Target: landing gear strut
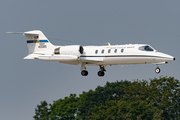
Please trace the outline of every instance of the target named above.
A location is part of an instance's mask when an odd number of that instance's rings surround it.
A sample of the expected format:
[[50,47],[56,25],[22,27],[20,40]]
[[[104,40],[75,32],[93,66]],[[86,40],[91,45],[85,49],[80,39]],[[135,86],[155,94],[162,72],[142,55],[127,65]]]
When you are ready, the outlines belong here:
[[157,74],[161,72],[159,71],[161,71],[159,67],[158,66],[155,70],[155,71]]
[[[81,75],[83,76],[87,76],[88,75],[88,71],[86,69],[86,64],[88,63],[84,62],[81,64]],[[99,64],[100,68],[97,74],[99,75],[97,76],[103,77],[105,75],[104,71],[106,71],[104,65],[100,65]]]
[[97,74],[99,75],[97,76],[103,77],[105,75],[104,71],[106,71],[104,65],[100,65],[100,69]]
[[87,76],[88,74],[88,70],[87,72],[85,65],[86,67],[86,63],[85,62],[81,64],[81,75],[83,76]]

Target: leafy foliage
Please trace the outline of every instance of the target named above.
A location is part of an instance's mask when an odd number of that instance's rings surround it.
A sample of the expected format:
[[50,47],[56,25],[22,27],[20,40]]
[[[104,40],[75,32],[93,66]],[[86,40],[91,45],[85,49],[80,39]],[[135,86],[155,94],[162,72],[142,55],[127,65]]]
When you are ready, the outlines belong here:
[[35,113],[34,120],[53,120],[66,119],[73,120],[71,119],[82,120],[87,119],[92,120],[96,119],[97,120],[125,120],[123,119],[132,120],[136,120],[145,119],[149,120],[168,119],[180,119],[180,81],[175,79],[172,77],[166,78],[168,77],[160,77],[159,79],[155,78],[148,81],[144,80],[141,81],[137,80],[132,82],[126,81],[117,81],[113,83],[107,82],[104,87],[99,86],[94,90],[89,90],[88,92],[84,92],[77,97],[76,98],[76,94],[72,94],[68,97],[54,101],[52,105],[50,104],[48,109],[48,104],[44,101],[35,109]]
[[48,106],[48,105],[46,101],[41,101],[41,105],[37,105],[37,108],[35,108],[35,116],[33,116],[34,120],[48,120],[50,112]]
[[110,101],[108,101],[105,106],[96,107],[98,106],[96,106],[92,109],[94,110],[92,115],[89,118],[93,120],[95,119],[98,120],[126,120],[124,119],[128,120],[147,119],[151,120],[154,119],[160,119],[159,112],[160,114],[160,110],[156,107],[155,107],[153,102],[148,103],[145,101],[139,100],[135,102],[120,101],[112,100]]
[[50,104],[51,113],[50,116],[51,119],[59,118],[63,118],[67,120],[69,119],[70,120],[75,119],[75,115],[77,111],[78,106],[77,102],[79,98],[75,96],[77,95],[76,94],[72,94],[68,97],[63,98],[65,99],[60,99],[56,101],[54,101],[54,103],[52,105]]
[[[111,83],[107,82],[105,86],[103,87],[98,86],[94,91],[92,90],[87,91],[89,92],[82,92],[84,93],[80,95],[80,98],[78,102],[78,107],[79,111],[78,114],[78,118],[76,119],[80,118],[84,119],[88,119],[88,115],[89,117],[92,113],[91,108],[94,108],[94,106],[100,106],[105,104],[107,100],[108,101],[111,100],[115,100],[121,97],[124,93],[123,89],[126,85],[127,86],[131,83],[127,81],[117,81],[113,83]],[[122,89],[120,89],[121,87]]]
[[162,110],[162,114],[161,114],[163,119],[180,119],[180,82],[172,77],[169,78],[163,77],[164,78],[156,79],[151,80],[150,86],[156,88],[157,90],[156,97],[153,98],[155,98],[154,101],[158,107]]

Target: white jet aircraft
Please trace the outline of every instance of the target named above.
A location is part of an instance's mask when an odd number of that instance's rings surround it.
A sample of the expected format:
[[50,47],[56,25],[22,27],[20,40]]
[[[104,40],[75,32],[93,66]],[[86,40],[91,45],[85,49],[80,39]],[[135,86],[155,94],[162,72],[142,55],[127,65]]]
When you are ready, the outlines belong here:
[[[100,68],[98,72],[98,76],[103,76],[105,75],[104,71],[106,71],[105,68],[108,65],[115,65],[122,64],[123,66],[126,64],[140,64],[153,63],[157,65],[160,64],[164,64],[175,60],[175,58],[174,57],[157,51],[149,45],[147,44],[138,44],[116,45],[110,45],[110,43],[109,42],[107,46],[86,46],[76,45],[60,46],[56,46],[50,43],[50,42],[43,33],[39,30],[35,30],[33,31],[29,31],[21,33],[7,32],[9,33],[18,34],[22,34],[26,36],[27,44],[29,52],[29,56],[28,54],[24,59],[36,59],[46,61],[56,61],[60,63],[62,63],[74,65],[81,65],[81,74],[82,76],[86,76],[88,75],[88,71],[86,70],[86,66],[89,65],[96,65],[100,66]],[[160,73],[160,69],[158,66],[155,70],[156,73]]]

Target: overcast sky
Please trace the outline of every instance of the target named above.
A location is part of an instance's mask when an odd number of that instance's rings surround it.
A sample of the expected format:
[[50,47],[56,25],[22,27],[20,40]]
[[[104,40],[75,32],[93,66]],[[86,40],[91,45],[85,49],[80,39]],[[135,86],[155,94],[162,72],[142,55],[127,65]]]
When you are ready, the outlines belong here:
[[[45,100],[49,103],[53,103],[53,101],[68,96],[72,93],[81,94],[83,91],[94,90],[98,85],[103,86],[108,82],[114,82],[117,80],[127,80],[131,81],[135,79],[143,80],[144,79],[148,80],[162,76],[171,76],[180,80],[180,7],[180,0],[175,0],[171,1],[167,0],[152,0],[150,1],[138,0],[86,0],[7,0],[1,0],[0,5],[0,35],[1,39],[0,50],[1,61],[0,72],[0,120],[32,120],[35,113],[35,108],[41,101]],[[24,32],[30,30],[41,30],[49,39],[54,45],[69,45],[73,44],[88,45],[86,43],[98,45],[104,45],[110,41],[111,45],[118,44],[140,44],[145,43],[149,44],[157,50],[164,53],[174,56],[177,60],[164,65],[158,65],[161,69],[161,73],[156,75],[155,71],[156,65],[152,64],[140,65],[131,65],[122,67],[122,65],[112,66],[107,66],[105,76],[103,77],[98,77],[97,74],[100,66],[87,66],[87,70],[89,71],[89,75],[86,77],[81,76],[80,66],[75,66],[57,63],[58,62],[47,62],[35,60],[22,60],[28,53],[25,36],[21,35],[6,34],[5,32],[11,31],[14,32]]]

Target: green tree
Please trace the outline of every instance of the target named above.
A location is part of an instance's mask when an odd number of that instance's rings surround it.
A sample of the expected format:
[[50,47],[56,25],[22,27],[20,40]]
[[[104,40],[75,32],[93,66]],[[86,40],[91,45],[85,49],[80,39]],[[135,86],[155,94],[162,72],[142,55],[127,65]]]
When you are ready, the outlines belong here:
[[150,87],[153,89],[157,89],[155,90],[159,92],[156,93],[156,98],[154,97],[155,98],[154,101],[158,107],[158,108],[162,110],[162,114],[163,119],[180,119],[180,81],[175,79],[174,77],[168,77],[170,78],[165,77],[161,77],[158,79],[154,78],[156,79],[151,80],[150,85]]
[[158,114],[161,113],[161,109],[158,108],[153,100],[149,99],[151,95],[152,99],[153,97],[150,90],[149,92],[149,86],[147,81],[135,81],[126,86],[119,88],[120,89],[124,91],[124,94],[123,94],[114,100],[106,101],[106,105],[96,106],[93,108],[92,109],[92,115],[89,116],[89,118],[94,119],[96,119],[95,118],[100,120],[101,118],[105,120],[113,120],[120,119],[121,120],[128,119],[132,120],[131,119],[135,120],[142,119],[160,119],[161,117],[162,116]]
[[[160,77],[159,79],[155,78],[155,79],[150,80],[150,82],[144,80],[142,81],[134,81],[127,86],[124,87],[124,93],[123,97],[117,98],[117,102],[113,101],[108,101],[105,105],[101,106],[97,106],[92,109],[95,110],[91,113],[93,113],[89,118],[99,117],[99,120],[102,116],[104,120],[109,118],[112,119],[131,119],[135,120],[140,119],[180,119],[180,82],[172,77],[166,78],[168,77]],[[120,116],[115,116],[118,115]]]
[[129,85],[130,82],[128,81],[117,81],[113,83],[111,83],[107,82],[105,86],[103,87],[98,86],[94,91],[92,90],[87,91],[89,92],[82,92],[84,93],[80,95],[78,103],[78,117],[75,119],[88,119],[88,116],[91,116],[92,114],[91,108],[94,108],[94,106],[100,106],[105,104],[106,102],[107,101],[114,100],[118,99],[124,95],[124,91],[123,89],[124,87]]
[[50,108],[51,112],[50,117],[52,120],[58,119],[62,118],[61,119],[65,118],[63,119],[70,120],[75,119],[75,115],[76,115],[78,106],[77,102],[79,98],[75,96],[77,95],[75,94],[70,94],[70,96],[68,97],[63,98],[65,99],[60,99],[56,101],[54,101],[52,105],[50,103]]
[[137,80],[132,82],[126,81],[117,81],[113,83],[107,82],[105,86],[103,87],[98,86],[95,90],[89,90],[88,92],[84,92],[78,96],[77,98],[75,94],[72,94],[68,97],[54,101],[52,105],[50,103],[50,110],[46,101],[41,102],[41,106],[39,104],[35,110],[35,114],[34,119],[37,120],[58,120],[63,118],[69,120],[75,119],[78,120],[91,119],[102,120],[122,120],[126,119],[133,120],[139,120],[144,119],[148,120],[161,119],[180,119],[180,82],[172,77],[166,78],[168,77],[160,77],[159,79],[155,78],[148,81],[144,80],[141,81]]
[[97,106],[96,106],[91,110],[93,111],[91,116],[89,116],[89,119],[95,120],[93,119],[100,120],[135,120],[141,120],[139,119],[146,120],[157,120],[161,118],[159,114],[161,110],[160,110],[154,105],[155,104],[151,102],[149,103],[145,101],[141,100],[140,100],[133,102],[124,101],[118,100],[119,101],[113,100],[106,102],[106,105],[103,105],[99,107]]
[[41,105],[37,105],[37,108],[35,108],[35,116],[33,116],[34,120],[49,120],[50,111],[48,107],[48,105],[46,101],[41,101]]

